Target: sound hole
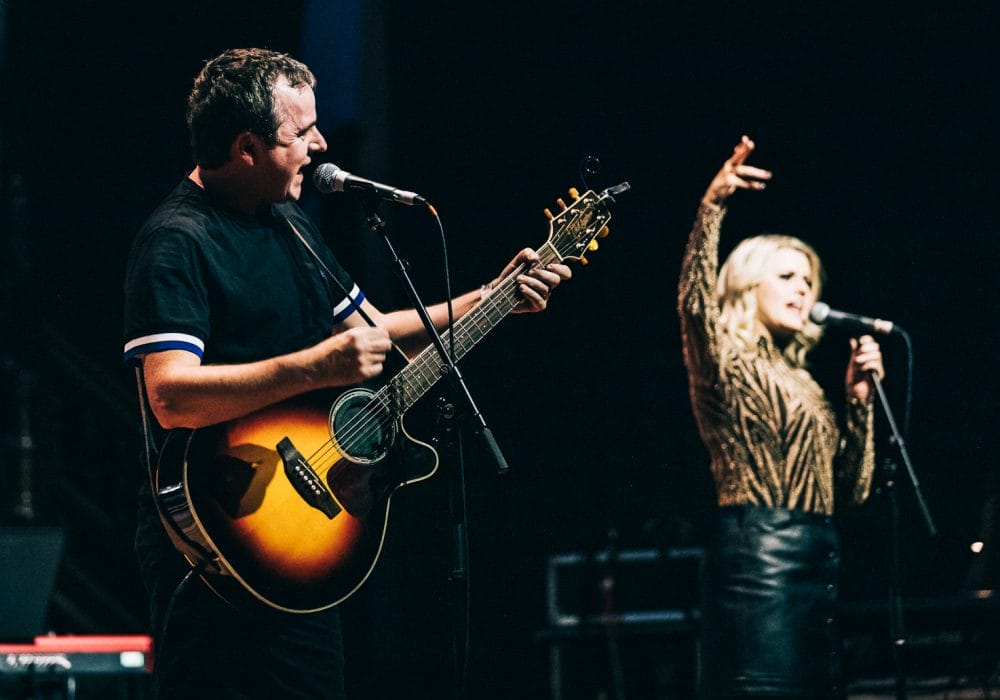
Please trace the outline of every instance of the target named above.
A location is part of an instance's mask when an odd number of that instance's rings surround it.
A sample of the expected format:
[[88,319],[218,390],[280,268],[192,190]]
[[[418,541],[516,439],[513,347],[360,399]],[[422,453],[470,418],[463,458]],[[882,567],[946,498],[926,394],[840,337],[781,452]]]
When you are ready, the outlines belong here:
[[350,461],[361,464],[371,464],[379,461],[386,456],[396,436],[396,426],[395,415],[379,402],[373,400],[374,393],[365,389],[354,389],[342,395],[331,408],[330,417],[331,433],[342,455]]

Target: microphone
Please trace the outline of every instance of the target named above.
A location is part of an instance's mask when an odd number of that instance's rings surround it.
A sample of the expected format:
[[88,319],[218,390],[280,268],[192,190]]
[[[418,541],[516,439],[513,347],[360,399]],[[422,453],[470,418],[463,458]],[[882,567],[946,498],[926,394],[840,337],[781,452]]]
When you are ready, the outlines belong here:
[[399,189],[354,175],[341,169],[337,165],[330,163],[325,163],[318,166],[314,173],[313,180],[315,186],[322,193],[357,191],[366,194],[373,194],[379,198],[407,205],[427,205],[427,201],[422,197],[414,192]]
[[862,316],[832,309],[826,303],[816,302],[810,311],[809,316],[810,320],[818,325],[826,324],[857,328],[884,334],[889,334],[894,332],[901,333],[902,329],[890,321]]

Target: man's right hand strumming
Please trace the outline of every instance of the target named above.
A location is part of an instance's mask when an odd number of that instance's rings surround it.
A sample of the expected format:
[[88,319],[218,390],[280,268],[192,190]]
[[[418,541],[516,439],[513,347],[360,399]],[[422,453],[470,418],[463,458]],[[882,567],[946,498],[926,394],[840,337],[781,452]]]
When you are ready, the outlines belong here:
[[386,357],[393,347],[388,331],[379,327],[359,326],[344,330],[319,343],[315,348],[320,354],[315,367],[318,384],[326,386],[342,386],[360,383],[381,374]]

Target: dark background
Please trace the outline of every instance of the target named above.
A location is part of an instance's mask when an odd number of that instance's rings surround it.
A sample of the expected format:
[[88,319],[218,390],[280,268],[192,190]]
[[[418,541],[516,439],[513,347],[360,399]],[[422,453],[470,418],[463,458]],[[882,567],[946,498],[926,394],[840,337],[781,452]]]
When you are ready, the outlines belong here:
[[[547,653],[532,635],[545,624],[544,564],[550,553],[601,551],[613,529],[622,548],[700,544],[714,505],[706,458],[690,414],[674,304],[680,258],[700,194],[742,133],[757,140],[752,162],[775,171],[766,193],[736,195],[724,227],[723,254],[742,236],[769,231],[798,235],[816,246],[828,271],[825,299],[836,308],[892,319],[910,331],[915,351],[909,450],[940,535],[929,540],[908,486],[902,486],[903,588],[912,598],[939,599],[996,582],[971,575],[970,541],[988,538],[982,557],[995,561],[985,516],[997,494],[996,432],[997,174],[996,10],[988,3],[897,10],[804,4],[542,3],[318,3],[253,1],[236,3],[6,2],[2,94],[3,289],[1,522],[62,525],[70,537],[50,622],[59,633],[146,632],[144,598],[130,546],[140,442],[132,374],[120,363],[123,274],[130,240],[146,216],[189,167],[183,100],[202,62],[228,47],[256,45],[290,51],[318,72],[319,122],[331,145],[323,160],[426,195],[443,215],[456,292],[490,280],[520,247],[541,245],[548,230],[541,210],[581,181],[579,165],[585,154],[599,157],[604,168],[590,183],[596,190],[628,179],[633,189],[619,198],[610,236],[557,295],[548,313],[508,320],[463,363],[468,383],[512,468],[502,480],[474,445],[466,451],[471,559],[470,687],[474,698],[543,694]],[[354,698],[447,694],[450,683],[448,478],[442,474],[395,497],[386,553],[372,580],[344,606]],[[323,223],[331,245],[378,306],[405,304],[378,242],[365,230],[354,201],[306,192],[303,203]],[[877,495],[864,507],[839,513],[845,552],[843,595],[847,601],[882,601],[889,577],[887,503]],[[439,237],[429,217],[413,209],[386,212],[391,230],[427,302],[444,295]],[[834,328],[812,358],[814,373],[839,405],[848,335]],[[883,340],[889,398],[900,421],[905,414],[905,347],[892,336]],[[24,465],[33,473],[31,509],[25,507]],[[894,456],[879,422],[879,455]]]

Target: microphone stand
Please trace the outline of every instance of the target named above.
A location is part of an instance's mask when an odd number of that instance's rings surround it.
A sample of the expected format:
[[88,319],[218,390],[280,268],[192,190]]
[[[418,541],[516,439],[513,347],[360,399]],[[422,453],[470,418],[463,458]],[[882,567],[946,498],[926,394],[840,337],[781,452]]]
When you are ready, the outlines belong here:
[[444,397],[438,399],[438,417],[439,437],[437,441],[442,445],[442,451],[455,466],[450,472],[449,487],[449,504],[452,532],[452,567],[449,578],[448,600],[451,612],[455,698],[459,700],[466,697],[469,632],[468,604],[469,600],[468,545],[466,528],[464,451],[459,416],[454,404]]
[[497,465],[497,473],[502,474],[507,472],[509,467],[490,429],[475,403],[460,371],[445,347],[407,271],[408,263],[399,258],[387,233],[385,224],[378,212],[379,197],[372,194],[360,198],[371,231],[381,236],[393,261],[396,265],[397,271],[434,347],[435,347],[442,362],[440,370],[443,376],[448,378],[456,392],[466,404],[476,425],[475,433],[479,437]]
[[[455,698],[465,698],[468,649],[468,545],[465,519],[465,491],[463,445],[459,419],[460,413],[452,402],[442,399],[438,406],[438,422],[445,454],[450,455],[454,464],[449,483],[449,501],[452,524],[452,568],[449,580],[452,585],[449,594],[452,624],[455,683]],[[367,222],[372,232],[381,236],[398,273],[435,349],[441,360],[440,373],[449,379],[454,391],[464,402],[475,424],[475,432],[493,458],[499,475],[506,473],[509,467],[492,433],[475,403],[461,373],[434,325],[407,271],[408,263],[398,257],[378,210],[379,196],[373,192],[360,198]]]
[[[901,582],[901,571],[899,509],[896,493],[896,479],[897,467],[894,460],[886,459],[883,463],[885,478],[884,491],[888,499],[890,514],[891,581],[889,595],[889,623],[895,674],[895,687],[896,697],[901,700],[906,699],[905,675],[903,671],[903,656],[906,640]],[[926,527],[930,537],[936,536],[937,532],[932,516],[923,495],[904,440],[898,428],[878,373],[871,373],[871,379],[891,431],[890,441],[896,448],[902,460],[911,483]]]

